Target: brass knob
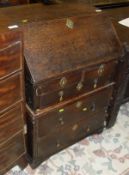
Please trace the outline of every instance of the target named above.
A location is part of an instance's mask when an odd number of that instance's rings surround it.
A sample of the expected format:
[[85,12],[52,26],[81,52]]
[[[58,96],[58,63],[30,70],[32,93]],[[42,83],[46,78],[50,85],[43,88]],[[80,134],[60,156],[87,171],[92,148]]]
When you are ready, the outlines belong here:
[[23,18],[22,23],[27,23],[28,21],[28,19],[24,19]]
[[98,75],[101,76],[103,74],[104,70],[104,64],[101,64],[98,70]]
[[81,110],[83,111],[84,111],[84,112],[88,110],[87,107],[85,107]]
[[63,91],[60,91],[59,94],[60,99],[59,100],[60,102],[63,101],[63,97],[64,93]]
[[59,141],[57,141],[56,146],[58,149],[61,145]]
[[78,127],[78,124],[75,124],[72,128],[73,131],[76,131]]
[[82,101],[78,101],[76,104],[76,108],[80,108],[82,105],[83,104]]
[[67,81],[66,77],[62,77],[59,83],[61,88],[63,88],[67,83]]
[[59,108],[59,113],[60,113],[64,112],[64,108],[60,109]]
[[90,132],[90,128],[88,126],[87,131],[88,132]]
[[95,79],[94,80],[94,86],[93,86],[95,90],[97,88],[98,80],[98,78],[97,78]]
[[79,82],[76,87],[76,88],[79,92],[83,87],[83,83],[81,82]]
[[37,114],[39,111],[40,113],[40,109],[36,109]]

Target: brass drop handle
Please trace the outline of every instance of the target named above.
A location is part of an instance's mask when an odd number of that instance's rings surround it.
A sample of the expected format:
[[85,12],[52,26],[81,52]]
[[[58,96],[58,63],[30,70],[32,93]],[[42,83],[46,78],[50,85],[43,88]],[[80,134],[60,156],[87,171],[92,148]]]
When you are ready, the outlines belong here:
[[56,143],[56,147],[59,148],[61,146],[60,141],[57,141]]
[[59,83],[61,88],[64,88],[67,83],[67,81],[66,77],[62,77]]
[[76,88],[79,92],[83,87],[83,83],[81,82],[79,82],[76,87]]
[[90,132],[90,127],[88,127],[87,130],[87,132]]
[[60,102],[63,101],[63,97],[64,93],[63,91],[59,91],[59,98],[60,96],[59,100]]
[[63,117],[59,117],[59,121],[61,125],[64,125],[64,122]]
[[93,86],[95,90],[97,87],[98,82],[98,78],[97,78],[95,79],[94,80],[94,85]]
[[77,101],[76,104],[76,108],[81,108],[83,103],[82,101]]
[[73,131],[76,131],[78,128],[79,127],[78,124],[75,124],[72,128]]
[[74,21],[72,19],[68,18],[67,18],[66,22],[66,26],[70,29],[73,29],[74,27]]
[[104,64],[101,64],[98,70],[98,75],[101,76],[102,76],[102,75],[104,71]]
[[76,87],[76,88],[78,91],[82,90],[82,89],[84,85],[83,84],[85,77],[85,70],[83,70],[81,76],[81,78]]

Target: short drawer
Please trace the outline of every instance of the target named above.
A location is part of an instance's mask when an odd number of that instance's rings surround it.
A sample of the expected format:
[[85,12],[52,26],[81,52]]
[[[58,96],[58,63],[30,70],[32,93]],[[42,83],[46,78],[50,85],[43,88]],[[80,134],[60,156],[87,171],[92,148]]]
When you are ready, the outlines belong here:
[[71,124],[73,125],[67,125],[69,126],[65,127],[60,130],[56,130],[56,132],[53,132],[52,135],[48,135],[47,137],[43,138],[40,137],[38,140],[37,144],[38,158],[42,160],[44,160],[48,158],[52,155],[65,148],[79,141],[89,135],[97,132],[98,131],[103,130],[104,124],[104,114],[103,112],[99,112],[92,120],[86,121],[88,120],[84,120]]
[[65,76],[65,74],[62,78],[54,80],[44,82],[40,85],[39,83],[37,86],[33,91],[34,93],[34,97],[30,96],[28,92],[32,90],[30,86],[25,86],[30,88],[31,89],[26,90],[27,101],[31,108],[35,110],[40,109],[42,109],[51,105],[57,104],[61,102],[65,101],[69,99],[94,90],[101,87],[105,86],[110,83],[114,81],[114,75],[116,67],[116,61],[113,61],[108,63],[95,66],[87,68],[77,72],[71,73]]
[[22,75],[23,74],[19,73],[15,75],[10,77],[10,78],[5,79],[0,81],[0,112],[5,109],[9,107],[11,106],[9,105],[12,105],[23,98],[22,80]]
[[16,106],[4,113],[5,114],[0,115],[0,144],[2,144],[2,143],[7,141],[8,139],[12,137],[18,132],[23,129],[24,124],[23,117],[23,108],[22,103],[18,103]]
[[1,42],[0,49],[0,79],[4,78],[4,77],[9,75],[17,71],[22,68],[23,63],[21,62],[23,61],[22,54],[22,38],[21,33],[15,32],[17,33],[11,32],[13,33],[8,33],[4,35],[4,34],[2,35],[3,37],[0,36],[0,44]]
[[44,136],[51,132],[53,132],[56,128],[60,128],[69,124],[73,122],[75,122],[82,119],[94,121],[94,118],[97,113],[101,111],[102,111],[104,115],[110,99],[112,92],[112,86],[95,93],[93,93],[87,96],[83,96],[83,97],[70,103],[71,104],[66,104],[62,106],[48,112],[39,115],[38,122],[38,130],[39,136]]
[[18,159],[25,153],[24,138],[23,133],[21,132],[18,134],[10,140],[4,144],[1,144],[0,147],[0,172],[4,171],[4,169],[6,169],[12,165]]

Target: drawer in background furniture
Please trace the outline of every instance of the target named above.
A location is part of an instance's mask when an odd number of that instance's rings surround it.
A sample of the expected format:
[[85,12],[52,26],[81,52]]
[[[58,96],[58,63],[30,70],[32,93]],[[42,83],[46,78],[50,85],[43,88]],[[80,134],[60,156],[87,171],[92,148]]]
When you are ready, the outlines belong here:
[[1,173],[2,172],[13,164],[25,154],[25,149],[24,138],[23,131],[20,131],[22,132],[18,132],[20,133],[16,135],[11,139],[6,142],[7,143],[1,144],[0,145],[0,175]]
[[5,112],[4,114],[0,115],[0,143],[1,145],[4,141],[5,142],[12,137],[18,132],[23,129],[24,123],[23,115],[24,115],[23,107],[23,103],[22,102],[17,104],[15,105],[17,106],[15,106],[11,109]]
[[22,82],[23,84],[22,80],[23,81],[22,73],[18,73],[10,77],[0,81],[0,113],[3,113],[1,112],[15,103],[19,101],[23,98],[23,87]]
[[18,167],[22,170],[25,169],[28,164],[27,159],[26,161],[26,156],[24,153],[24,155],[20,157],[17,161],[13,162],[14,163],[10,165],[4,169],[0,171],[0,175],[9,174],[8,171],[10,172],[10,169],[16,166],[20,166]]
[[22,69],[23,63],[22,56],[22,36],[20,32],[11,32],[13,33],[8,32],[5,34],[0,34],[0,80],[9,75],[21,69]]
[[83,97],[75,101],[73,101],[69,104],[66,104],[62,106],[51,110],[45,113],[40,114],[37,120],[38,126],[38,130],[39,136],[44,136],[52,132],[57,128],[60,128],[76,121],[78,121],[82,119],[88,120],[92,120],[94,123],[94,116],[100,111],[101,111],[105,112],[108,106],[110,98],[112,94],[112,90],[113,88],[112,86],[92,94],[83,96]]

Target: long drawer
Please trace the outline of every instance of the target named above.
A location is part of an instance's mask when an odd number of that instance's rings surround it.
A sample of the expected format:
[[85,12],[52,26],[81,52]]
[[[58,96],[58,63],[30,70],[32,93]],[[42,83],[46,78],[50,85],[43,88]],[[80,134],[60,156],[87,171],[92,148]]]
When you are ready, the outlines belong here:
[[38,125],[38,131],[39,137],[45,136],[57,128],[61,128],[62,126],[66,126],[72,123],[82,119],[89,120],[94,120],[94,117],[98,112],[103,111],[101,112],[105,113],[107,107],[112,93],[112,86],[95,93],[93,93],[87,96],[83,96],[83,97],[71,102],[71,103],[63,105],[64,106],[58,107],[45,113],[41,113],[38,117],[37,121]]
[[0,81],[0,112],[1,112],[15,103],[20,100],[23,99],[23,89],[22,80],[23,82],[22,77],[22,73],[18,73],[10,77]]
[[25,151],[25,147],[24,140],[23,131],[20,131],[22,132],[18,132],[20,133],[14,136],[14,137],[4,144],[0,144],[0,174],[6,169],[15,163],[15,161],[17,161],[20,157],[24,155]]
[[0,80],[6,76],[7,76],[17,71],[22,69],[23,65],[22,58],[22,36],[20,32],[7,32],[6,34],[2,33],[4,34],[0,35]]
[[45,107],[59,103],[74,97],[85,93],[106,85],[113,81],[114,74],[116,67],[116,61],[112,61],[105,64],[102,64],[95,66],[83,69],[73,72],[65,74],[61,77],[59,77],[55,79],[47,80],[39,84],[34,87],[30,84],[28,80],[27,79],[26,86],[26,90],[27,102],[30,107],[35,110],[38,109],[42,109]]
[[23,117],[24,114],[23,109],[23,105],[22,103],[18,103],[16,106],[6,112],[2,115],[0,115],[0,143],[1,145],[4,141],[5,142],[12,137],[18,132],[23,129],[24,124]]
[[44,138],[45,137],[39,137],[37,140],[37,160],[40,161],[40,160],[42,161],[48,158],[52,155],[69,146],[79,141],[85,137],[98,131],[103,130],[104,124],[104,112],[98,112],[93,118],[88,120],[86,119],[84,119],[62,128],[58,130],[58,129],[50,135]]

